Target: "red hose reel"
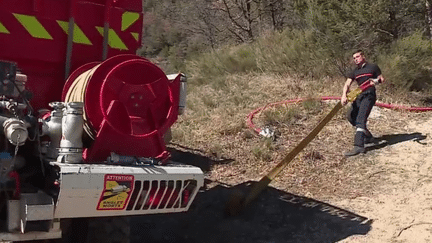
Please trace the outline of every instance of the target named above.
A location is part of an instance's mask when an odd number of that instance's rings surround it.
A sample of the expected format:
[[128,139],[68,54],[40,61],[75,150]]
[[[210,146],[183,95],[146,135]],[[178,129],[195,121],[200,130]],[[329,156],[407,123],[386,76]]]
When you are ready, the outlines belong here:
[[180,75],[170,82],[164,72],[158,67],[146,59],[135,55],[127,54],[112,57],[101,63],[94,62],[83,65],[72,73],[68,79],[63,89],[62,100],[67,102],[76,101],[84,102],[84,119],[86,120],[87,134],[94,139],[90,147],[84,149],[83,158],[86,162],[92,162],[105,161],[112,151],[121,155],[158,158],[164,161],[168,156],[163,139],[164,134],[177,119],[180,88]]

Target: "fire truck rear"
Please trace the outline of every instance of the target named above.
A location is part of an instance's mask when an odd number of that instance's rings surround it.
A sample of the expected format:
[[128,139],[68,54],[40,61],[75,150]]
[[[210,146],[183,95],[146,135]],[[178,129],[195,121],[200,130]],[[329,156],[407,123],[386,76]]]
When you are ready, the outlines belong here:
[[[198,168],[171,161],[165,143],[169,136],[171,127],[185,107],[186,87],[186,78],[184,74],[167,75],[158,67],[147,59],[134,55],[140,46],[143,18],[141,0],[71,0],[67,1],[51,0],[2,0],[0,4],[0,226],[0,241],[26,241],[68,238],[75,242],[106,242],[101,239],[88,237],[93,228],[108,224],[112,228],[127,221],[128,216],[161,213],[183,212],[188,210],[204,180],[203,172]],[[115,236],[105,233],[108,239]]]

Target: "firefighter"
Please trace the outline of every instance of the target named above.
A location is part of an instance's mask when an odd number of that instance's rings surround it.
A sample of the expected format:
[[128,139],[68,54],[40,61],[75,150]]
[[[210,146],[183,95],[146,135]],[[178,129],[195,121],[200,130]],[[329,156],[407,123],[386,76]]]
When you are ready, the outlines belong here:
[[353,55],[354,62],[357,66],[349,75],[343,88],[343,93],[341,98],[341,102],[343,105],[347,104],[347,95],[351,85],[355,80],[359,86],[360,85],[371,79],[373,80],[373,85],[361,93],[352,104],[352,105],[348,112],[347,117],[349,122],[356,127],[356,131],[354,139],[354,146],[352,150],[348,151],[344,154],[347,157],[366,152],[364,145],[374,141],[374,137],[366,127],[368,117],[376,101],[376,90],[375,85],[384,81],[380,68],[376,64],[368,63],[362,51],[363,50],[357,50]]

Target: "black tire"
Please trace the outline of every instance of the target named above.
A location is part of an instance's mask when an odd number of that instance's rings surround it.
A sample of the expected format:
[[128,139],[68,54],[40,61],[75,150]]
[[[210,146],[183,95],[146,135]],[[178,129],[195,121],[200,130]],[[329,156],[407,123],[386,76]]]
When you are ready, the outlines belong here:
[[130,217],[108,217],[106,218],[97,218],[89,220],[88,235],[88,242],[94,242],[117,243],[130,243]]
[[130,243],[130,217],[100,217],[98,218],[88,218],[66,219],[61,221],[61,228],[63,232],[63,239],[55,242],[72,243],[80,242],[87,243]]

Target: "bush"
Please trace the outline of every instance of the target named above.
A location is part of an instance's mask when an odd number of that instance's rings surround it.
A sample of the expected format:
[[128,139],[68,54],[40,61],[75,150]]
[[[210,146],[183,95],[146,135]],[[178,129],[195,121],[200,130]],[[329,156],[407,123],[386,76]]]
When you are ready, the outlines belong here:
[[282,107],[283,108],[270,109],[266,110],[263,112],[264,118],[264,123],[267,125],[272,125],[287,124],[292,125],[302,118],[300,111],[295,107],[288,108]]
[[432,75],[431,71],[432,65],[432,41],[425,38],[419,33],[414,33],[414,34],[398,40],[392,45],[388,53],[379,55],[379,64],[383,72],[383,74],[388,81],[399,89],[410,90],[410,91],[415,90],[417,91],[426,89],[432,85]]
[[318,78],[339,76],[345,72],[345,68],[349,60],[340,43],[332,39],[324,38],[316,32],[312,30],[285,30],[284,32],[272,34],[258,40],[256,44],[256,48],[259,53],[258,66],[260,70],[279,73],[287,73],[291,75],[313,77]]
[[[233,47],[228,46],[222,49],[203,54],[188,63],[186,72],[192,76],[191,84],[196,85],[210,84],[216,90],[224,90],[229,89],[226,85],[226,78],[228,74],[256,72],[286,74],[303,77],[310,77],[320,79],[326,77],[337,77],[344,76],[351,67],[350,62],[351,50],[345,50],[333,40],[322,41],[322,37],[310,30],[287,30],[281,33],[275,32],[257,40],[256,42]],[[367,55],[368,59],[379,64],[385,76],[393,86],[399,90],[425,90],[432,87],[432,42],[424,37],[418,32],[398,40],[385,49]]]
[[209,52],[195,57],[194,59],[187,62],[187,68],[186,72],[192,76],[193,76],[192,83],[198,85],[210,84],[220,87],[224,86],[225,77],[227,74],[244,73],[252,72],[257,70],[256,55],[253,49],[253,45],[243,45],[231,47],[228,46],[222,49]]
[[276,148],[271,138],[262,138],[259,145],[252,148],[252,153],[255,157],[256,158],[260,159],[263,161],[269,161],[272,159],[272,155],[276,149]]
[[[326,76],[331,76],[340,75],[339,68],[339,62],[335,61],[335,53],[337,48],[328,48],[328,45],[334,47],[334,45],[320,42],[313,31],[292,30],[288,30],[281,33],[275,32],[257,40],[256,42],[233,47],[227,46],[219,50],[213,51],[209,53],[204,53],[187,63],[188,73],[194,76],[193,83],[200,85],[206,84],[211,82],[214,86],[215,80],[223,79],[228,74],[258,72],[264,72],[284,74],[288,74],[320,78]],[[340,56],[344,57],[344,53]]]

